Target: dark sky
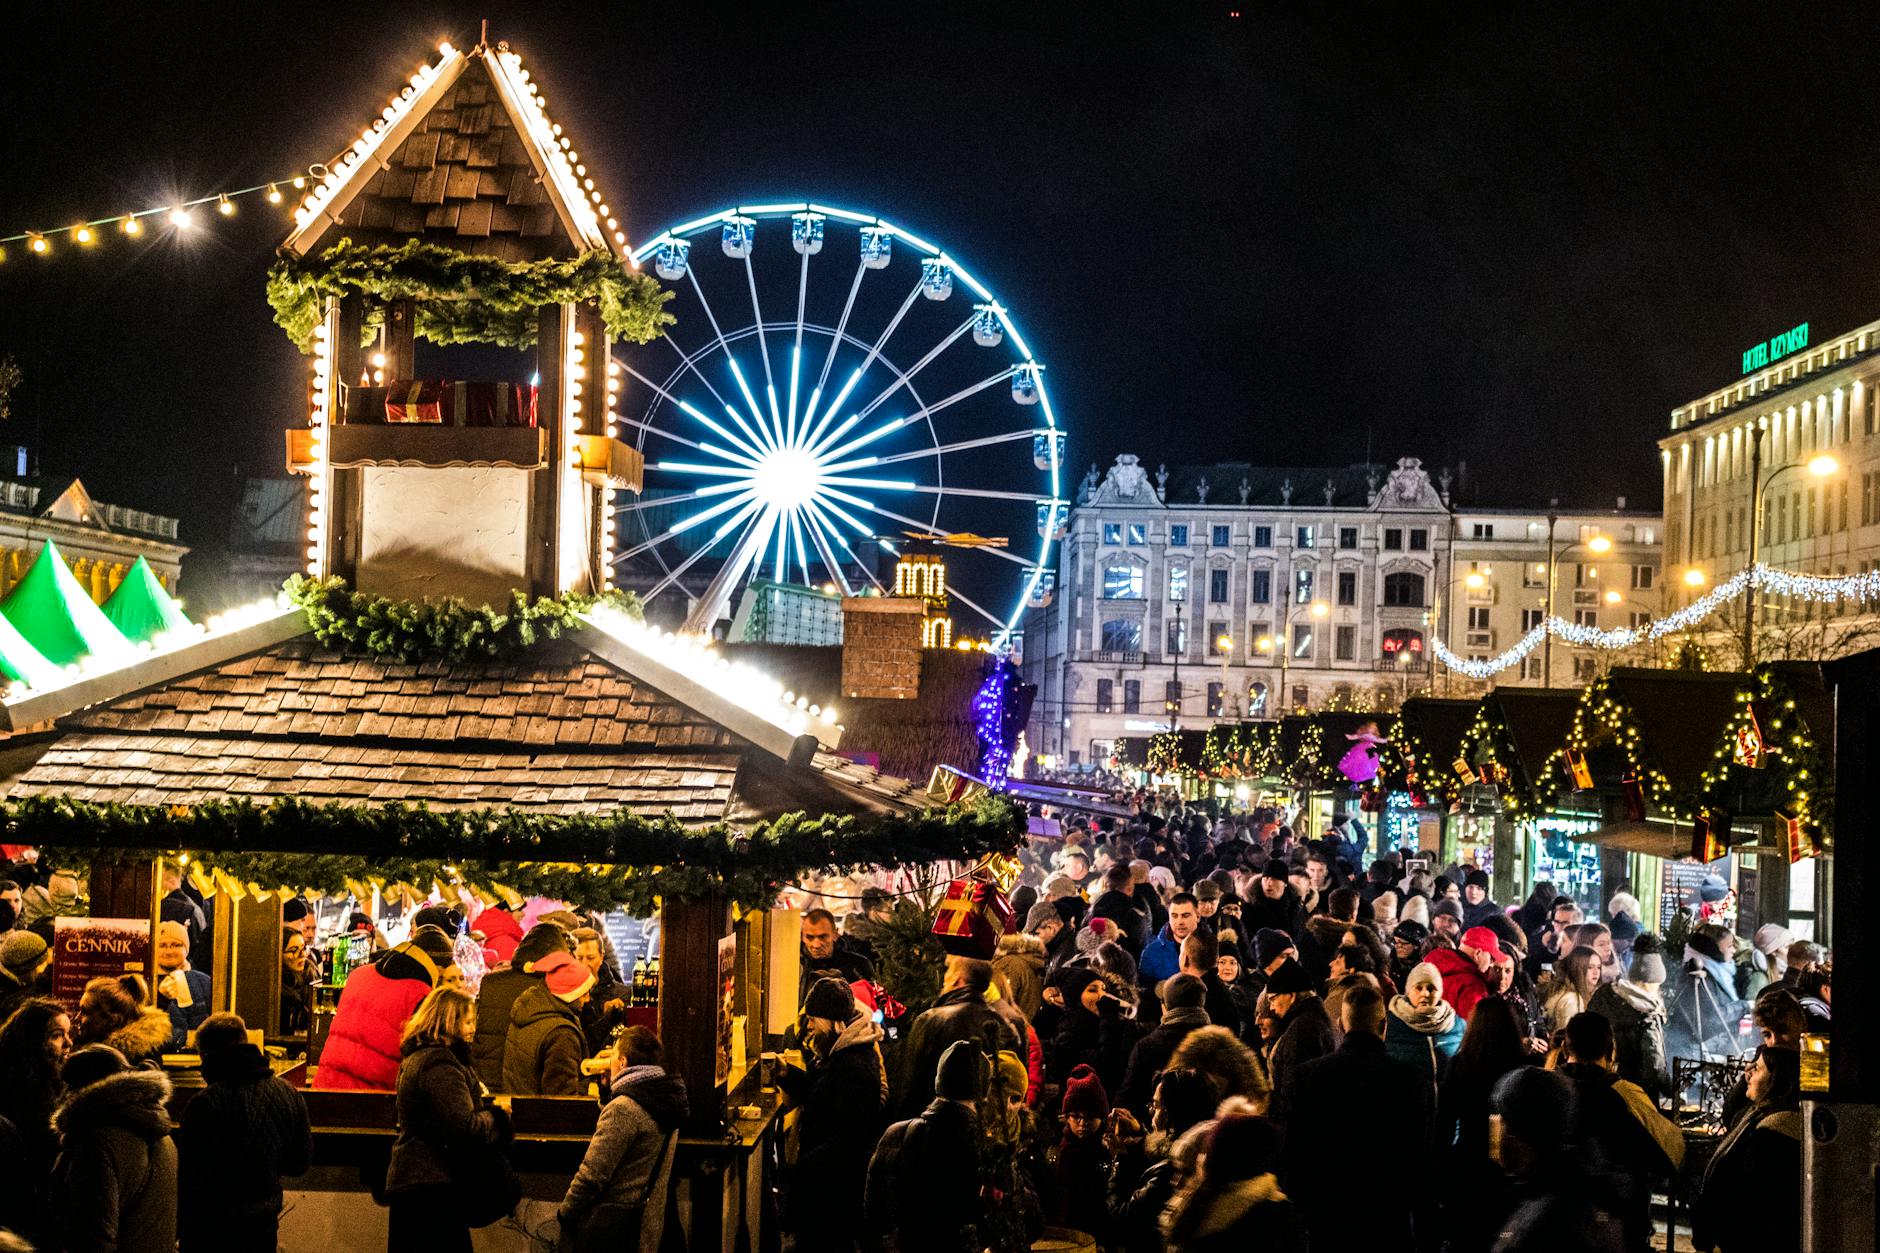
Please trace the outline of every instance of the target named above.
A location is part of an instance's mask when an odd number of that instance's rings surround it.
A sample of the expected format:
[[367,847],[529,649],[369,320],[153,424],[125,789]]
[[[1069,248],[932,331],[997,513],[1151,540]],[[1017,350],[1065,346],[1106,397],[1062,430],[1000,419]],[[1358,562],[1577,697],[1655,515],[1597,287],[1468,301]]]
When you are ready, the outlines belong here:
[[[1734,378],[1743,348],[1805,319],[1823,336],[1880,314],[1880,258],[1864,245],[1880,185],[1880,85],[1859,54],[1880,44],[1880,5],[1811,6],[1798,20],[1767,4],[1527,6],[1518,18],[1423,5],[1301,13],[1210,4],[914,6],[619,4],[583,10],[497,2],[482,6],[240,6],[144,8],[42,7],[16,39],[0,101],[0,235],[248,184],[327,158],[445,36],[470,45],[479,15],[519,49],[634,235],[741,200],[810,197],[871,208],[954,249],[1004,297],[1045,362],[1076,467],[1134,450],[1146,460],[1330,464],[1417,454],[1433,465],[1466,460],[1484,501],[1658,499],[1655,440],[1673,406]],[[101,497],[182,515],[188,543],[221,535],[241,472],[279,473],[282,427],[299,419],[302,367],[264,305],[262,275],[287,221],[256,201],[183,243],[164,232],[39,261],[13,247],[0,271],[0,352],[13,351],[29,374],[13,429],[41,444],[46,469],[80,473]]]

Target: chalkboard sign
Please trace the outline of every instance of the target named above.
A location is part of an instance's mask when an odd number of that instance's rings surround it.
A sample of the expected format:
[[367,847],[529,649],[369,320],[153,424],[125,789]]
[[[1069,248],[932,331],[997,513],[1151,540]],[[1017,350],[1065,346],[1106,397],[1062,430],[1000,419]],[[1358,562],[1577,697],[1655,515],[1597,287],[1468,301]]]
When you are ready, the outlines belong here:
[[83,917],[55,917],[54,922],[54,954],[52,995],[70,1011],[75,1011],[87,982],[98,977],[114,978],[130,972],[151,979],[151,924],[147,918],[120,919]]
[[622,978],[630,980],[636,961],[659,956],[659,927],[657,919],[641,919],[629,917],[622,911],[616,910],[604,915],[602,920],[618,959]]
[[1665,859],[1662,864],[1660,895],[1660,912],[1658,929],[1661,934],[1666,931],[1681,908],[1702,884],[1709,870],[1705,864],[1683,859]]

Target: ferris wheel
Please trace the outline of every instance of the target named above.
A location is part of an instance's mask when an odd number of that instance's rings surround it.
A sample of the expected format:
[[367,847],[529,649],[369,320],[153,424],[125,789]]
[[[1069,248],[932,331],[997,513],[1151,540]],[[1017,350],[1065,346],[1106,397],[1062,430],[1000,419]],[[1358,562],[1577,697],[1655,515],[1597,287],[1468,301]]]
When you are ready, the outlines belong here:
[[1005,306],[950,253],[875,215],[802,202],[738,206],[662,230],[633,252],[672,289],[676,327],[620,358],[631,381],[619,419],[645,459],[642,497],[621,506],[618,566],[632,565],[647,600],[678,593],[695,598],[684,627],[707,632],[752,578],[822,587],[849,595],[892,590],[891,564],[909,542],[945,545],[951,598],[983,618],[994,648],[1005,648],[1025,607],[1050,603],[1055,579],[1048,559],[1067,522],[1061,479],[1065,437],[1052,408],[1043,373]]

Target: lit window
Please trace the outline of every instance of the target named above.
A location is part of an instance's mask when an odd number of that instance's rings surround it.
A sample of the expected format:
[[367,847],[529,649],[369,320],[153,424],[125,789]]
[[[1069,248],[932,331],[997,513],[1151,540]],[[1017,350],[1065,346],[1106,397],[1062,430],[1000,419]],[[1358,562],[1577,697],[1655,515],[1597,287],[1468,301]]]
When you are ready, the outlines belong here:
[[1168,600],[1172,602],[1185,602],[1188,587],[1189,571],[1186,566],[1177,565],[1169,567],[1167,584],[1168,592]]
[[1103,543],[1107,545],[1120,545],[1122,541],[1122,525],[1118,523],[1104,523],[1102,529]]
[[1184,524],[1171,524],[1169,532],[1169,542],[1172,547],[1185,547],[1188,543],[1189,527]]
[[1142,599],[1144,594],[1144,573],[1142,567],[1131,564],[1113,564],[1104,569],[1103,599]]

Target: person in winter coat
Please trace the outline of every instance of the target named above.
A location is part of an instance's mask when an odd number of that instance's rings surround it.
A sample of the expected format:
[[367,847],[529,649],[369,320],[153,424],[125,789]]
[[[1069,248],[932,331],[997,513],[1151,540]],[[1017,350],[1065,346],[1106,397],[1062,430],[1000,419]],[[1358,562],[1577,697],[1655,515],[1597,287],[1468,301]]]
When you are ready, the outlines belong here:
[[1210,1025],[1204,1002],[1206,989],[1201,981],[1190,975],[1178,974],[1162,984],[1163,1013],[1160,1023],[1134,1044],[1116,1099],[1118,1105],[1129,1110],[1139,1121],[1145,1120],[1156,1076],[1166,1068],[1177,1047],[1195,1029]]
[[1264,980],[1257,980],[1250,974],[1238,953],[1224,946],[1217,955],[1216,972],[1228,992],[1236,1014],[1235,1035],[1244,1041],[1253,1037],[1258,996]]
[[1193,1187],[1172,1200],[1162,1223],[1168,1253],[1236,1253],[1255,1249],[1263,1253],[1309,1253],[1307,1233],[1299,1211],[1280,1189],[1275,1172],[1280,1160],[1281,1132],[1272,1122],[1259,1116],[1238,1115],[1219,1119],[1208,1134],[1200,1175]]
[[1663,1116],[1641,1088],[1619,1077],[1614,1068],[1614,1038],[1610,1023],[1602,1015],[1590,1011],[1576,1016],[1567,1025],[1564,1058],[1557,1070],[1575,1083],[1578,1112],[1574,1133],[1577,1145],[1594,1163],[1594,1184],[1622,1229],[1627,1250],[1648,1253],[1652,1245],[1651,1193],[1674,1177],[1684,1157],[1685,1145],[1681,1131]]
[[[1366,1246],[1399,1249],[1415,1248],[1419,1236],[1430,1247],[1434,1213],[1425,1212],[1432,1152],[1435,1086],[1423,1067],[1391,1057],[1383,1039],[1387,1014],[1384,999],[1377,989],[1359,986],[1347,992],[1342,1011],[1343,1042],[1336,1051],[1300,1066],[1287,1120],[1282,1181],[1304,1215],[1315,1253],[1329,1253]],[[1380,1111],[1389,1111],[1401,1167],[1393,1173],[1393,1188],[1373,1190],[1362,1205],[1354,1204],[1342,1172],[1327,1169],[1351,1143],[1351,1128],[1363,1125]]]
[[1428,937],[1427,925],[1409,919],[1399,920],[1390,937],[1390,955],[1386,970],[1396,987],[1403,988],[1411,970],[1423,961],[1423,947]]
[[345,983],[312,1083],[319,1090],[395,1090],[400,1072],[404,1028],[419,1005],[440,981],[452,962],[452,942],[441,928],[425,927],[415,930],[412,940],[377,956],[371,964],[353,971]]
[[1257,1111],[1266,1111],[1273,1092],[1264,1066],[1255,1050],[1238,1041],[1225,1027],[1203,1026],[1189,1033],[1171,1056],[1168,1068],[1172,1070],[1193,1070],[1208,1077],[1223,1098],[1239,1097]]
[[595,982],[581,1013],[589,1054],[598,1053],[612,1042],[614,1032],[626,1024],[626,1012],[632,998],[632,990],[612,975],[606,964],[601,932],[594,928],[582,927],[572,932],[576,960],[594,976]]
[[307,1110],[299,1091],[273,1074],[265,1055],[248,1041],[245,1022],[234,1014],[216,1014],[197,1027],[196,1042],[205,1087],[188,1102],[176,1137],[179,1157],[179,1231],[182,1253],[270,1253],[277,1248],[279,1216],[283,1205],[281,1178],[302,1176],[311,1166],[312,1141]]
[[390,1209],[388,1253],[406,1253],[415,1248],[445,1253],[469,1253],[472,1247],[469,1228],[454,1186],[465,1152],[504,1152],[512,1136],[508,1113],[488,1101],[471,1062],[471,1044],[477,1033],[476,1003],[459,990],[439,989],[426,996],[404,1027],[396,1085],[397,1131],[383,1188]]
[[1118,941],[1135,957],[1140,958],[1149,936],[1148,915],[1139,905],[1134,893],[1131,872],[1127,863],[1118,862],[1111,865],[1103,876],[1103,889],[1092,903],[1089,916],[1106,918],[1117,924],[1121,934]]
[[676,1141],[690,1110],[684,1081],[664,1070],[662,1045],[652,1031],[635,1026],[625,1032],[609,1075],[606,1101],[595,1132],[559,1207],[562,1249],[574,1253],[654,1253],[660,1246]]
[[795,1235],[798,1247],[806,1249],[852,1250],[862,1233],[860,1219],[869,1158],[881,1128],[886,1091],[880,1045],[884,1032],[858,1004],[848,984],[826,977],[812,987],[804,1005],[802,1032],[807,1070],[784,1067],[778,1081],[800,1111],[797,1126],[798,1153],[786,1196],[786,1228]]
[[522,928],[506,905],[499,903],[485,909],[476,916],[472,929],[482,937],[486,967],[492,970],[515,959],[516,950],[523,938]]
[[1607,904],[1608,926],[1619,960],[1629,968],[1633,946],[1643,930],[1641,922],[1641,904],[1631,893],[1622,891],[1614,894]]
[[1532,1061],[1524,1036],[1524,1029],[1512,1005],[1493,997],[1479,1003],[1439,1090],[1435,1137],[1441,1149],[1443,1229],[1453,1253],[1486,1253],[1496,1237],[1498,1220],[1511,1208],[1507,1179],[1491,1158],[1490,1122],[1493,1090],[1506,1074]]
[[1753,1250],[1757,1253],[1781,1253],[1801,1247],[1800,1176],[1804,1126],[1800,1112],[1800,1058],[1796,1050],[1766,1047],[1760,1050],[1747,1075],[1750,1102],[1718,1145],[1705,1172],[1694,1211],[1693,1246],[1730,1253]]
[[864,1198],[864,1224],[886,1253],[970,1253],[977,1248],[968,1218],[979,1204],[980,1129],[977,1106],[985,1097],[991,1065],[976,1040],[958,1039],[946,1047],[928,1084],[934,1096],[917,1117],[892,1124],[875,1147],[868,1167]]
[[1574,1082],[1561,1074],[1536,1067],[1520,1067],[1505,1075],[1494,1088],[1490,1107],[1502,1120],[1495,1158],[1513,1186],[1515,1207],[1502,1223],[1493,1247],[1496,1253],[1620,1253],[1623,1246],[1619,1222],[1598,1204],[1583,1165],[1571,1142],[1578,1104]]
[[1268,862],[1262,869],[1255,894],[1243,901],[1243,920],[1247,933],[1255,935],[1264,928],[1286,932],[1296,944],[1305,933],[1306,914],[1300,896],[1289,884],[1290,866],[1277,858]]
[[167,920],[159,923],[154,955],[158,982],[158,1007],[168,1015],[173,1028],[168,1048],[179,1051],[184,1045],[188,1034],[208,1018],[210,1011],[211,980],[206,973],[189,968],[189,932],[184,924]]
[[52,1128],[52,1117],[65,1088],[60,1072],[71,1049],[71,1020],[61,1004],[48,998],[33,998],[19,1004],[0,1026],[0,1125],[0,1199],[0,1227],[38,1242],[46,1233],[46,1195],[58,1149],[58,1139]]
[[1415,1065],[1435,1083],[1440,1083],[1462,1039],[1466,1024],[1442,996],[1442,976],[1434,965],[1422,962],[1409,972],[1404,993],[1391,998],[1387,1004],[1388,1019],[1384,1036],[1387,1053],[1395,1059]]
[[312,1009],[312,983],[308,968],[308,946],[303,929],[296,926],[283,926],[282,933],[279,1030],[277,1034],[284,1036],[304,1036],[309,1029]]
[[1610,1021],[1615,1038],[1615,1062],[1618,1076],[1640,1087],[1653,1101],[1662,1101],[1671,1094],[1671,1080],[1664,1032],[1668,1014],[1661,990],[1666,973],[1659,937],[1647,931],[1636,938],[1628,978],[1599,987],[1587,1007]]
[[1683,984],[1676,1002],[1671,1006],[1671,1021],[1681,1039],[1690,1041],[1690,1047],[1710,1051],[1735,1051],[1739,1022],[1748,1006],[1736,993],[1735,970],[1732,960],[1736,937],[1720,924],[1706,923],[1695,928],[1688,939],[1685,953]]
[[511,1010],[516,1000],[526,988],[540,984],[542,976],[533,970],[534,964],[552,953],[573,951],[567,932],[554,923],[538,922],[520,940],[513,951],[509,966],[486,973],[477,991],[477,1037],[473,1047],[473,1057],[478,1076],[486,1088],[494,1092],[503,1090],[503,1064]]
[[0,1024],[4,1024],[17,1006],[32,998],[46,996],[50,990],[50,973],[53,957],[50,947],[44,938],[33,932],[17,929],[0,934]]
[[1089,1065],[1108,1086],[1122,1087],[1138,1031],[1137,1025],[1122,1014],[1125,1003],[1113,978],[1088,967],[1067,967],[1054,983],[1065,1002],[1047,1051],[1046,1081],[1061,1084],[1078,1064]]
[[504,1055],[503,1092],[528,1095],[581,1095],[586,1088],[580,1065],[589,1053],[581,1013],[596,983],[594,974],[573,956],[557,951],[535,963],[535,970],[543,980],[523,990],[512,1005]]
[[[1128,1111],[1113,1111],[1113,1129],[1106,1137],[1106,1145],[1114,1155],[1107,1195],[1111,1247],[1121,1253],[1163,1253],[1160,1218],[1177,1191],[1177,1167],[1171,1156],[1148,1152],[1143,1128]],[[1171,1068],[1158,1075],[1149,1105],[1148,1133],[1168,1145],[1213,1116],[1220,1099],[1220,1088],[1204,1073],[1196,1070]]]
[[1079,1063],[1065,1079],[1060,1115],[1061,1139],[1047,1154],[1047,1165],[1053,1180],[1047,1219],[1054,1224],[1082,1231],[1095,1237],[1099,1245],[1106,1243],[1108,1226],[1107,1181],[1112,1158],[1103,1140],[1111,1108],[1103,1083],[1091,1067]]
[[[1047,956],[1046,943],[1040,936],[1029,931],[1007,933],[1000,938],[992,964],[995,972],[1004,976],[1011,990],[1013,1003],[1028,1020],[1035,1018],[1041,1005]],[[1034,907],[1034,915],[1041,907],[1049,913],[1048,923],[1057,924],[1056,911],[1048,906]]]
[[1139,983],[1145,994],[1152,997],[1159,983],[1179,972],[1182,943],[1199,928],[1198,900],[1190,892],[1180,892],[1170,899],[1168,910],[1168,922],[1152,941],[1143,948],[1139,963]]
[[1345,939],[1351,925],[1348,921],[1331,914],[1317,914],[1307,920],[1305,932],[1299,943],[1300,963],[1316,985],[1322,986],[1329,979],[1331,959]]
[[1751,945],[1737,957],[1737,992],[1741,1000],[1753,1003],[1766,985],[1783,982],[1787,967],[1786,954],[1794,939],[1787,928],[1771,923],[1760,926],[1754,934]]
[[1488,928],[1476,927],[1463,933],[1457,949],[1432,948],[1424,960],[1437,968],[1442,980],[1443,997],[1466,1022],[1477,1004],[1488,992],[1483,970],[1500,951],[1499,942]]
[[1273,1091],[1271,1118],[1285,1127],[1298,1072],[1305,1063],[1332,1052],[1335,1046],[1334,1027],[1304,968],[1289,959],[1269,979],[1267,987],[1268,1003],[1281,1021],[1280,1033],[1272,1051],[1269,1068]]
[[108,1045],[91,1044],[75,1050],[63,1065],[66,1093],[52,1121],[61,1143],[52,1178],[50,1210],[57,1233],[55,1247],[75,1253],[170,1253],[175,1248],[177,1223],[177,1152],[166,1107],[171,1091],[170,1081],[161,1070],[133,1069],[123,1054]]
[[992,1059],[1002,1050],[1023,1054],[1024,1044],[985,999],[991,980],[990,962],[952,955],[947,961],[941,994],[931,1007],[915,1018],[901,1044],[899,1076],[892,1089],[899,1094],[898,1110],[917,1118],[932,1098],[932,1086],[941,1056],[956,1042],[966,1040],[976,1044],[985,1058]]
[[1471,869],[1465,874],[1462,893],[1464,929],[1485,924],[1491,917],[1504,913],[1503,907],[1492,900],[1489,895],[1491,883],[1489,874],[1479,869]]
[[107,1044],[133,1065],[157,1061],[171,1042],[174,1026],[167,1014],[147,1004],[147,985],[139,975],[127,974],[114,977],[97,977],[86,983],[74,1021],[74,1045]]

